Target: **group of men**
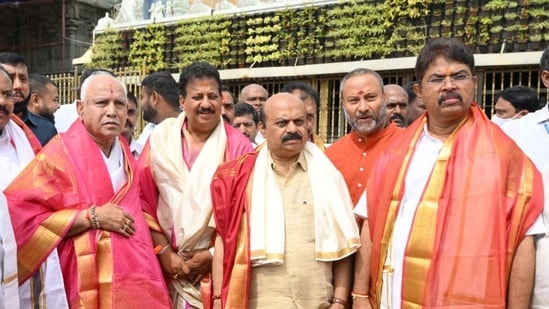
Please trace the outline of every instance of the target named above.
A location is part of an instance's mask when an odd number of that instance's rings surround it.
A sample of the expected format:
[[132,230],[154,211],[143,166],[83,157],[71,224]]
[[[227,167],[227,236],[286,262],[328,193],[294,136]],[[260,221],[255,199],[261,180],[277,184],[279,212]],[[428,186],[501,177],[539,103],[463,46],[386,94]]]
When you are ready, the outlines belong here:
[[[229,89],[224,89],[218,71],[206,62],[195,62],[182,71],[178,85],[169,73],[153,73],[143,80],[139,103],[150,126],[144,132],[137,162],[132,155],[130,132],[135,111],[124,84],[109,72],[97,71],[84,80],[76,105],[77,119],[43,148],[27,125],[14,112],[16,74],[3,65],[0,74],[0,159],[11,163],[0,167],[10,178],[0,199],[1,276],[0,308],[31,308],[17,293],[17,280],[38,306],[61,308],[341,308],[459,307],[528,308],[531,301],[540,308],[549,306],[547,225],[543,220],[544,195],[541,169],[549,195],[549,113],[548,106],[499,127],[491,122],[473,100],[476,81],[473,54],[463,43],[454,39],[434,39],[421,50],[416,63],[416,82],[404,89],[396,85],[384,85],[380,74],[362,67],[349,72],[340,83],[341,103],[351,132],[327,148],[314,133],[319,96],[307,83],[291,83],[272,96],[257,83],[243,88],[236,105]],[[416,121],[391,115],[388,110],[410,109],[409,98],[419,106]],[[549,50],[542,56],[542,81],[549,87]],[[256,149],[253,145],[252,121],[262,139]]]

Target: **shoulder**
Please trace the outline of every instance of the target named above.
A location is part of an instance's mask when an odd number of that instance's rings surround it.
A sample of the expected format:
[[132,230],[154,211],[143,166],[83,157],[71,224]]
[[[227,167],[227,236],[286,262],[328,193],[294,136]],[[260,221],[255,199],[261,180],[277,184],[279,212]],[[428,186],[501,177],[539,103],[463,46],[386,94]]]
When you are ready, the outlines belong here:
[[253,151],[254,148],[248,138],[240,132],[232,127],[232,126],[224,122],[224,126],[227,136],[229,148],[243,148],[244,152],[248,152]]
[[45,129],[56,130],[54,124],[49,120],[39,115],[37,115],[31,112],[30,111],[28,116],[30,121],[37,127],[39,127]]
[[349,133],[339,139],[326,148],[325,153],[328,157],[331,157],[337,154],[341,153],[341,152],[348,144],[351,139],[350,134],[351,133]]

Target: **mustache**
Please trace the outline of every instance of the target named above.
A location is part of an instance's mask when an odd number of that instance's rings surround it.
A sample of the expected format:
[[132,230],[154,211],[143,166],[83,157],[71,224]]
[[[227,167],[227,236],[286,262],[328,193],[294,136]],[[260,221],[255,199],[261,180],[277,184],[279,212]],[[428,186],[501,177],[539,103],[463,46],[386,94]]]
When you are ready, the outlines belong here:
[[7,115],[11,114],[10,113],[10,112],[5,105],[0,105],[0,112],[5,113]]
[[444,100],[451,98],[455,98],[461,100],[459,101],[463,101],[462,96],[457,92],[449,92],[445,93],[439,98],[438,103],[440,106]]
[[395,114],[393,113],[390,118],[390,120],[396,119],[400,119],[400,120],[404,121],[404,120],[403,116],[399,114]]
[[302,139],[302,135],[298,132],[294,132],[296,133],[289,133],[284,136],[283,135],[282,142],[285,142],[291,140],[300,140]]
[[199,114],[206,113],[213,113],[211,114],[215,113],[215,110],[211,108],[199,108],[198,111]]

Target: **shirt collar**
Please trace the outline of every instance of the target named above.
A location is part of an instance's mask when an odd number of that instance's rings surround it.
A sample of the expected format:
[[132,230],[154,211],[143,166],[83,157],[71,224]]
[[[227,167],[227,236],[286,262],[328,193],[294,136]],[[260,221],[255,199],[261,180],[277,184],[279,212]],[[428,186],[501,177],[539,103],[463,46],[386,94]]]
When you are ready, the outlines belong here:
[[[292,164],[292,167],[297,165],[299,167],[304,171],[307,172],[307,167],[306,160],[304,155],[304,151],[301,151],[301,152],[297,160],[297,161]],[[272,169],[276,171],[277,170],[277,166],[275,162],[274,162],[270,153],[270,151],[269,150],[268,157],[268,162],[269,162]]]

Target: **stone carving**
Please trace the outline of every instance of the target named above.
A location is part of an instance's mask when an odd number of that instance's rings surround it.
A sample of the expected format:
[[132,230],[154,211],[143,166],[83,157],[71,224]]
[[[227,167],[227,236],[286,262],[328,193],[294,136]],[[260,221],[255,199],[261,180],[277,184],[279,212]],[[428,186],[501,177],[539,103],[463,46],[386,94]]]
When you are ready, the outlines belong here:
[[227,10],[236,8],[237,6],[227,0],[223,0],[215,4],[215,10]]
[[190,13],[206,13],[206,12],[210,13],[212,12],[212,8],[206,5],[200,0],[195,0],[191,6],[190,9]]
[[174,15],[173,12],[173,4],[171,0],[169,0],[166,2],[165,11],[165,17],[172,17]]
[[239,0],[239,2],[238,6],[240,7],[253,6],[262,4],[263,2],[259,0]]
[[173,16],[178,16],[186,14],[190,12],[190,8],[187,0],[173,0],[172,4],[172,8]]
[[156,2],[152,3],[150,9],[149,8],[150,18],[152,20],[156,20],[164,18],[164,7],[161,1],[154,1]]
[[139,1],[135,0],[123,0],[121,3],[120,8],[114,22],[119,23],[132,22],[137,20],[136,15],[135,17],[136,7],[137,6]]
[[108,28],[113,22],[114,20],[111,18],[110,17],[108,12],[106,12],[105,15],[105,17],[100,18],[97,22],[97,24],[95,28],[94,27],[94,31],[101,30]]

